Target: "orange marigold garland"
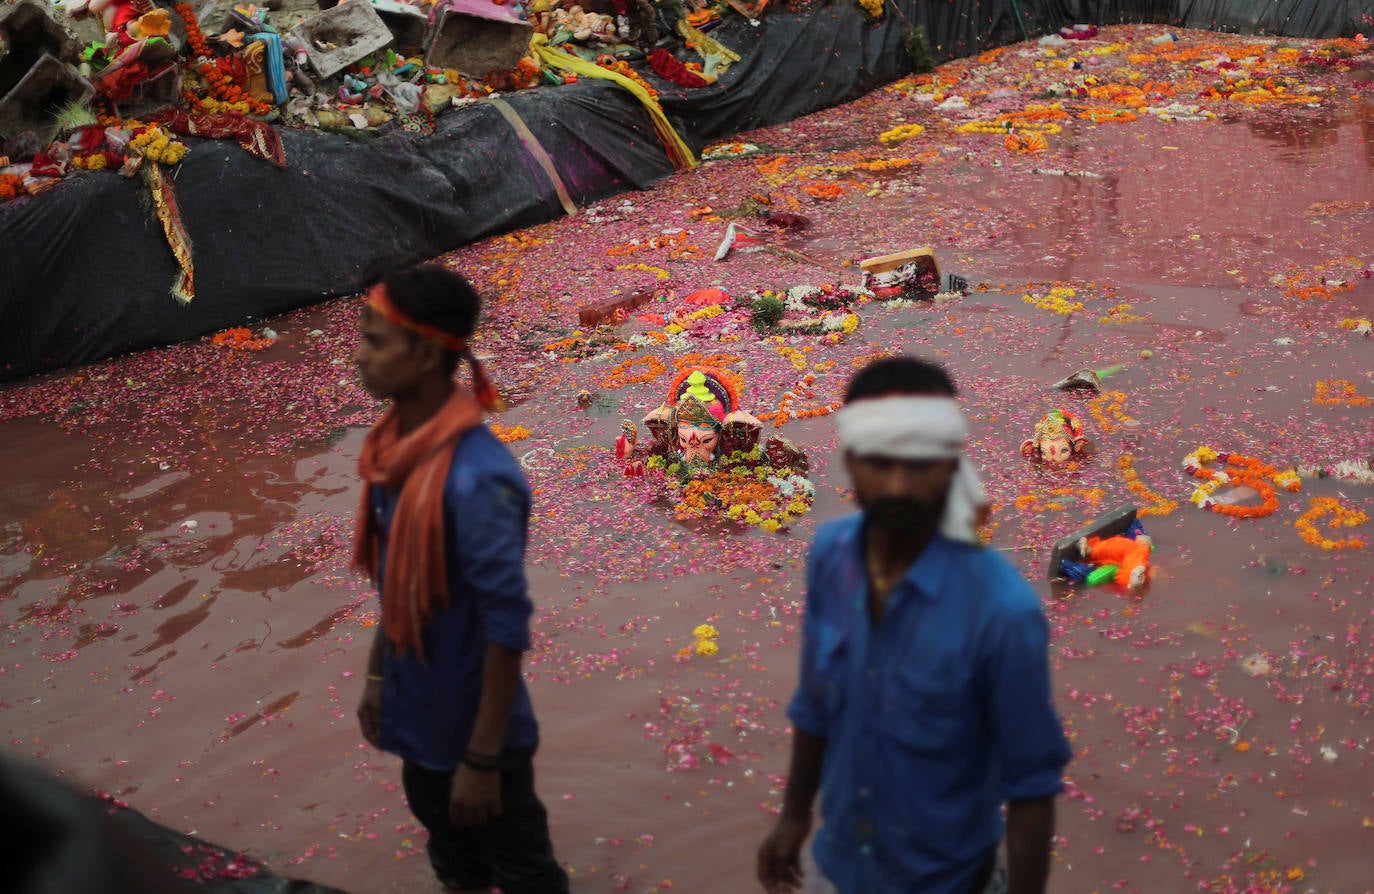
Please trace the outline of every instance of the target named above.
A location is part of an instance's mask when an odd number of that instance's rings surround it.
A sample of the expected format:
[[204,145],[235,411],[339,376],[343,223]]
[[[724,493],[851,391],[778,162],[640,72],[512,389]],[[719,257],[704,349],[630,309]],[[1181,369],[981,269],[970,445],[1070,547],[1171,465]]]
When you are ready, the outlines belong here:
[[[1233,453],[1222,453],[1203,445],[1186,456],[1183,465],[1185,470],[1202,481],[1190,497],[1190,501],[1202,509],[1237,518],[1253,518],[1271,515],[1278,509],[1278,501],[1272,482],[1290,492],[1301,490],[1301,481],[1296,472],[1279,470],[1255,458]],[[1248,486],[1260,495],[1262,502],[1260,506],[1223,505],[1212,498],[1212,494],[1223,485],[1239,487]],[[1208,468],[1206,464],[1215,460],[1225,465],[1224,471]]]
[[7,201],[28,193],[23,177],[15,174],[0,174],[0,202]]
[[210,96],[200,98],[189,91],[183,91],[183,97],[193,109],[197,107],[213,113],[226,111],[248,113],[265,116],[272,112],[274,106],[251,97],[226,69],[228,61],[217,59],[211,50],[199,25],[194,7],[189,3],[183,2],[175,5],[174,9],[183,22],[187,36],[187,42],[196,58],[195,69],[206,83]]
[[815,396],[813,387],[817,379],[813,373],[807,373],[795,386],[784,393],[775,411],[766,412],[759,415],[760,421],[772,421],[775,428],[780,428],[792,419],[803,419],[816,418],[833,413],[841,407],[842,401],[838,400],[828,404],[794,410],[791,405],[800,397],[809,399]]
[[240,351],[260,351],[274,344],[274,339],[265,337],[255,337],[249,329],[241,327],[237,327],[220,332],[213,336],[211,341],[214,345]]
[[1177,501],[1165,497],[1152,491],[1144,484],[1134,466],[1134,457],[1129,454],[1124,454],[1118,458],[1118,465],[1128,489],[1147,504],[1138,510],[1137,514],[1142,516],[1151,515],[1163,516],[1172,513],[1178,506]]
[[1312,403],[1328,406],[1338,406],[1342,405],[1356,407],[1374,405],[1374,400],[1364,395],[1359,394],[1357,386],[1352,381],[1341,379],[1331,379],[1317,382]]
[[1317,520],[1328,515],[1333,516],[1325,525],[1330,528],[1355,527],[1368,521],[1370,516],[1361,510],[1344,506],[1338,499],[1331,497],[1313,497],[1307,510],[1295,521],[1294,526],[1305,541],[1325,550],[1360,549],[1365,548],[1365,541],[1355,537],[1336,539],[1325,537],[1319,529]]
[[[629,385],[652,381],[668,371],[667,365],[655,355],[642,355],[622,361],[613,367],[602,383],[602,387],[616,389]],[[638,373],[630,372],[637,367],[643,367],[645,371]]]

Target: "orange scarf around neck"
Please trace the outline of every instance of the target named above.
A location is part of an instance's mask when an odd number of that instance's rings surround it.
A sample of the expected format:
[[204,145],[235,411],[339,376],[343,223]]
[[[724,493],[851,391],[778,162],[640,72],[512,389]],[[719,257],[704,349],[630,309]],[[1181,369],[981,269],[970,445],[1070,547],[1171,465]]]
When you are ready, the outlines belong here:
[[[443,508],[444,489],[456,445],[466,431],[482,423],[484,411],[471,391],[457,387],[446,403],[426,422],[403,437],[397,412],[393,406],[366,436],[359,459],[359,471],[364,483],[359,512],[353,564],[379,585],[382,605],[382,624],[389,639],[400,652],[413,648],[423,660],[422,632],[435,611],[448,607]],[[390,528],[384,578],[378,583],[377,576],[380,556],[377,527],[369,494],[373,484],[399,493]]]

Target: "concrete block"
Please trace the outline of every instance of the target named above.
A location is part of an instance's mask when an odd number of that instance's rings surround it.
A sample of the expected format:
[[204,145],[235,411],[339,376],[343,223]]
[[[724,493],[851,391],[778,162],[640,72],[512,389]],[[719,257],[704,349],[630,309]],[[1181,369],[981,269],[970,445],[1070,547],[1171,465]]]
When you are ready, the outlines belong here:
[[57,20],[49,7],[34,0],[19,0],[0,6],[0,98],[4,96],[17,85],[45,53],[58,59],[75,58],[80,46],[74,33],[62,22]]
[[330,77],[352,64],[385,47],[393,41],[393,35],[368,0],[346,0],[301,22],[291,31],[306,44],[311,68],[322,78]]
[[70,65],[45,52],[9,92],[0,99],[0,138],[13,138],[26,131],[32,131],[44,145],[56,136],[59,128],[55,115],[64,106],[71,104],[85,105],[94,95],[94,87]]
[[371,0],[373,7],[391,32],[394,38],[397,51],[408,55],[419,52],[424,48],[429,26],[429,18],[425,12],[414,6],[394,0]]
[[532,25],[512,13],[505,7],[496,5],[488,0],[441,0],[432,8],[431,15],[434,22],[426,55],[426,63],[432,67],[447,69],[451,68],[468,77],[480,78],[492,72],[512,69],[527,52],[533,31]]

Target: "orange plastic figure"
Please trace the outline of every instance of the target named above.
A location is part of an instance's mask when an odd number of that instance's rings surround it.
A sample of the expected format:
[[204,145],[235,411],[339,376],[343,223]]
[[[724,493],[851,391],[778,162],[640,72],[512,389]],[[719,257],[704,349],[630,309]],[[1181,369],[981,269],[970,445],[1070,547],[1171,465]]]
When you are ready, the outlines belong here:
[[1148,536],[1142,535],[1134,539],[1123,536],[1103,538],[1095,537],[1080,539],[1078,546],[1080,554],[1091,563],[1117,565],[1117,570],[1113,579],[1116,584],[1131,589],[1138,589],[1146,583],[1152,541]]

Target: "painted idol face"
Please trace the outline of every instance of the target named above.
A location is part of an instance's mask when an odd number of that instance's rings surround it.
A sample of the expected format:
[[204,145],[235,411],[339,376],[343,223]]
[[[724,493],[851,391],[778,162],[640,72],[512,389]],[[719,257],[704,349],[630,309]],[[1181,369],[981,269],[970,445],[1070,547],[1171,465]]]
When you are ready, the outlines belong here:
[[720,436],[713,426],[681,422],[677,425],[677,446],[683,461],[689,463],[695,460],[709,463],[714,460]]

